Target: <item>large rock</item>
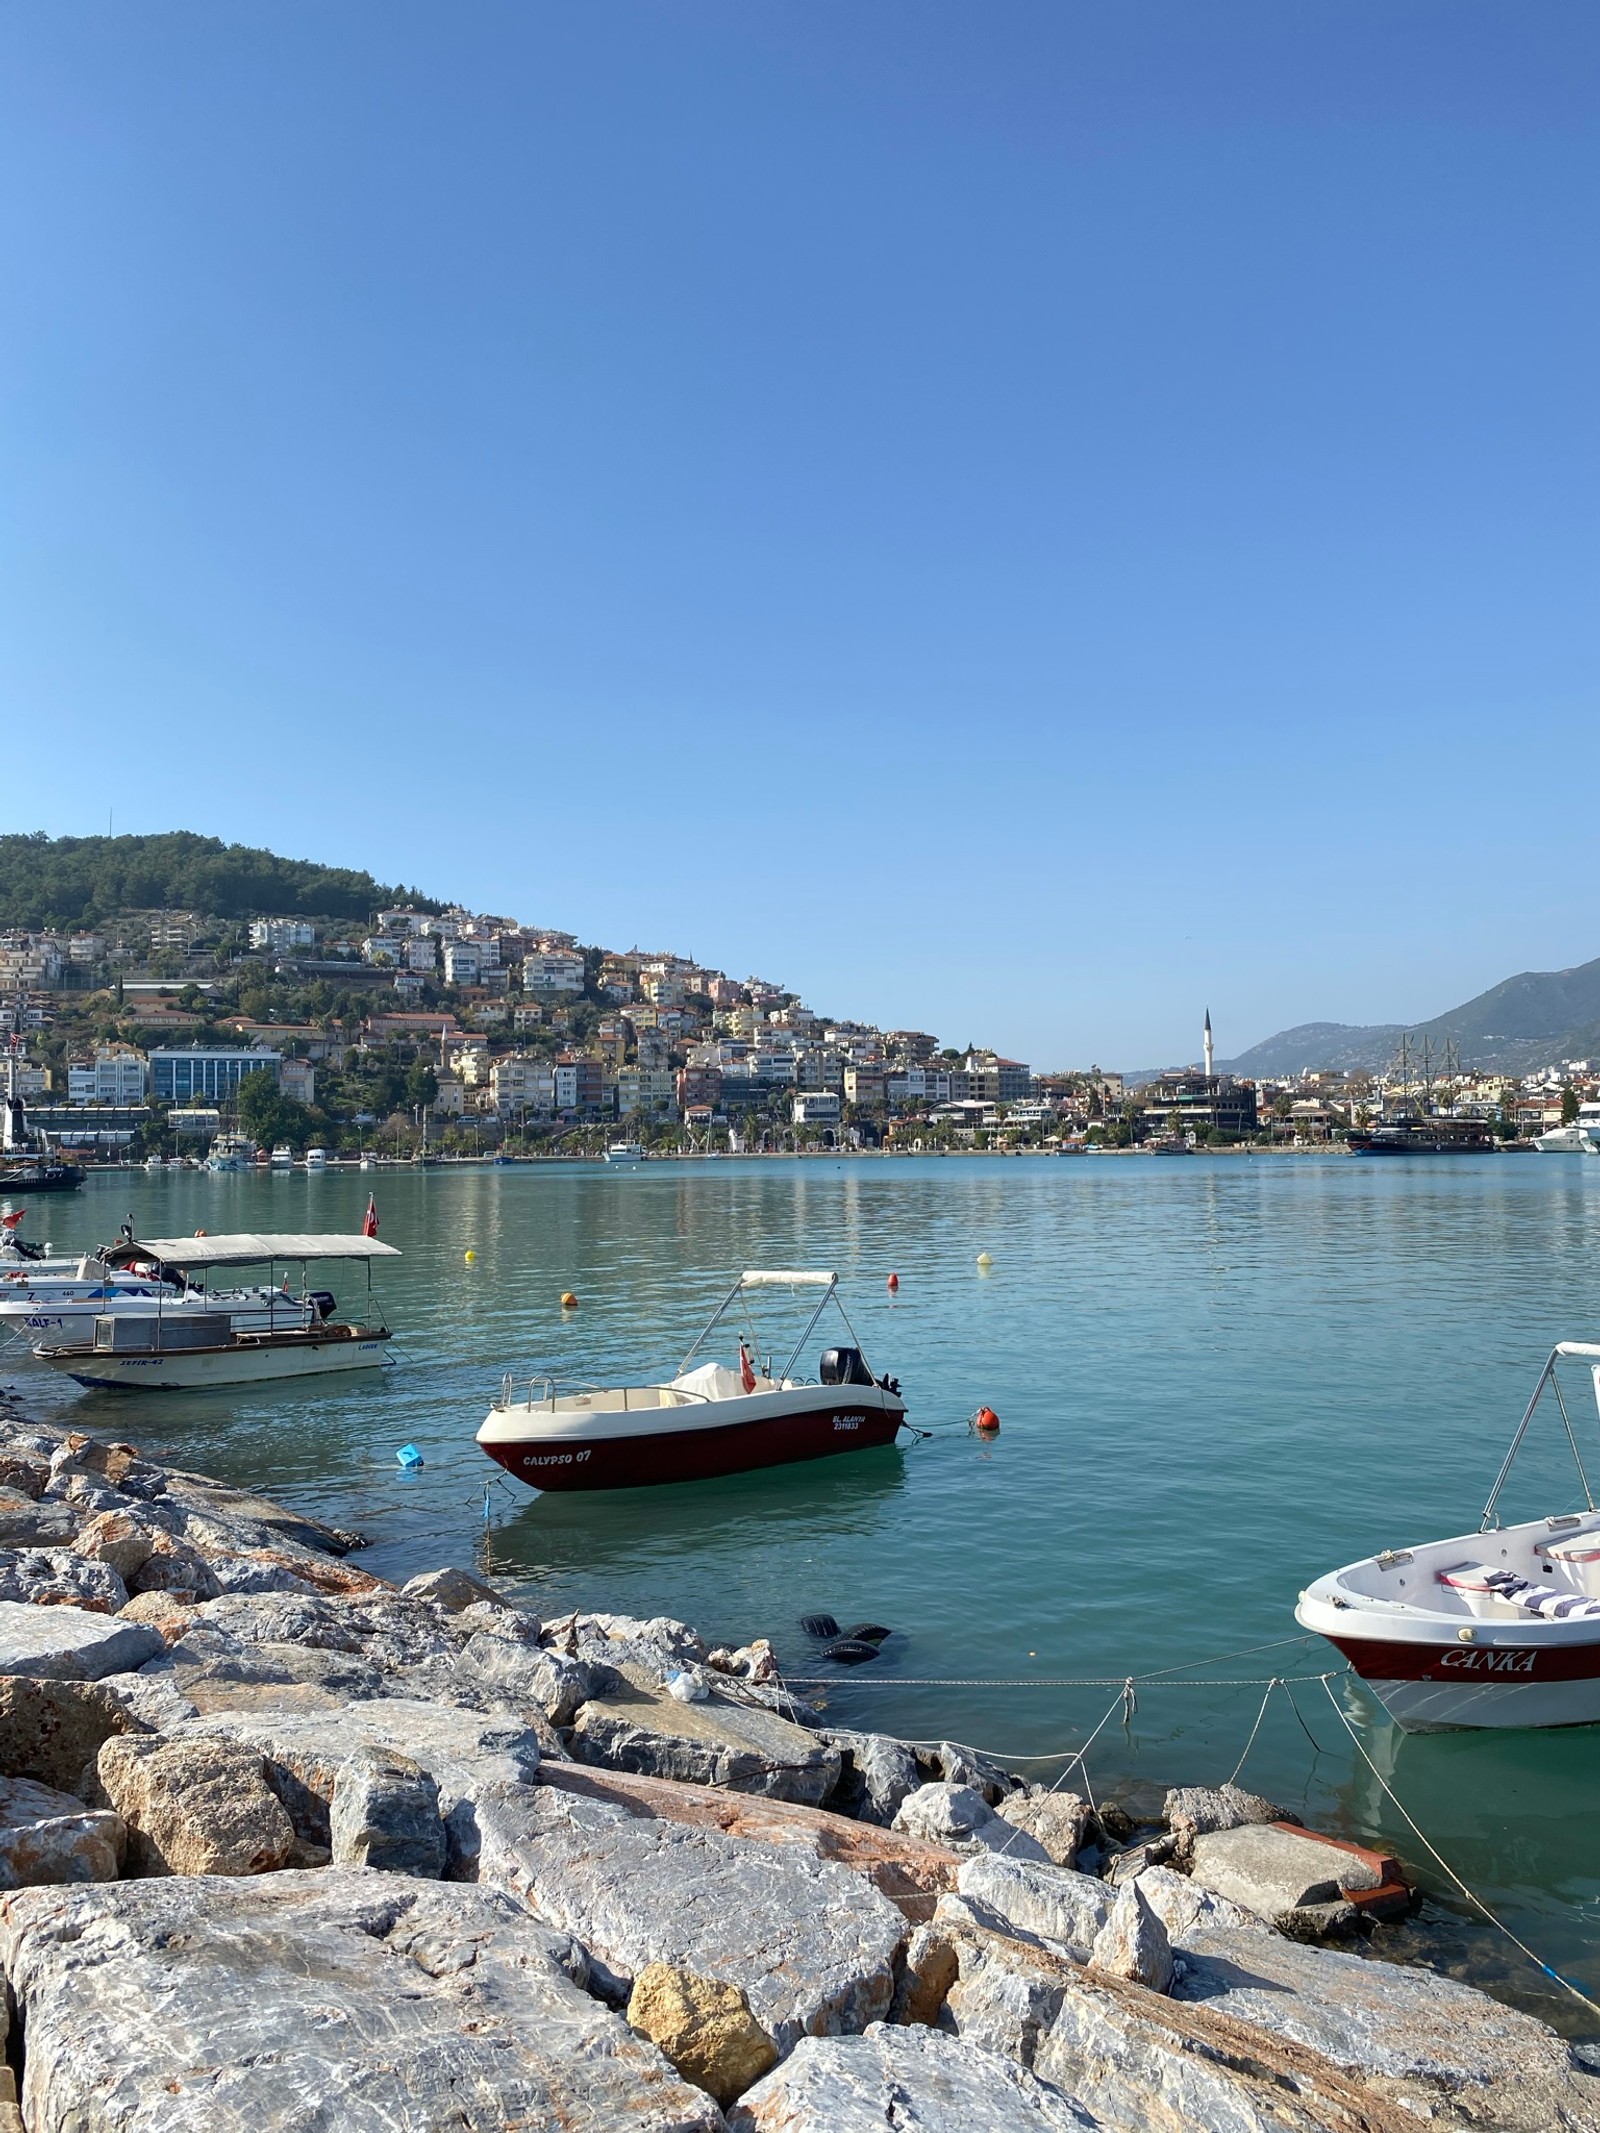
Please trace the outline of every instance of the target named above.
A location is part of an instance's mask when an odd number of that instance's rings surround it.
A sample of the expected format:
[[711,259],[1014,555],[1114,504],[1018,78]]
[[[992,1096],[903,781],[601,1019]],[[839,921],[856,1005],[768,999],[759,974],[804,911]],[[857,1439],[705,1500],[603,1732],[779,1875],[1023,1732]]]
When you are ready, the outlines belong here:
[[1033,1838],[1053,1864],[1069,1868],[1075,1867],[1078,1855],[1093,1838],[1096,1818],[1092,1806],[1081,1796],[1069,1790],[1030,1793],[1017,1791],[1000,1801],[995,1811],[998,1816],[1010,1822]]
[[143,1731],[141,1723],[110,1690],[98,1684],[37,1680],[24,1675],[0,1676],[0,1773],[8,1777],[26,1777],[65,1793],[77,1793],[88,1775],[92,1777],[100,1746],[114,1734]]
[[1097,2124],[1118,2133],[1415,2133],[1417,2118],[1311,2050],[1219,2013],[1159,1996],[1138,1985],[1095,1973],[1024,1943],[953,1921],[950,1934],[959,1969],[940,2020],[965,2040],[1014,2061],[1083,2107]]
[[903,2029],[875,2023],[862,2037],[804,2039],[787,2061],[752,2090],[728,2117],[732,2133],[891,2133],[892,2128],[917,2133],[1092,2133],[1095,2122],[1072,2102],[1004,2060],[969,2043],[922,2028]]
[[401,1589],[404,1597],[427,1601],[452,1614],[481,1602],[503,1605],[502,1597],[490,1587],[458,1568],[447,1567],[411,1577]]
[[109,1565],[125,1582],[141,1569],[154,1551],[154,1537],[147,1525],[120,1509],[100,1513],[86,1521],[78,1533],[74,1546],[76,1552],[86,1557]]
[[955,1888],[960,1857],[946,1848],[810,1807],[753,1796],[548,1760],[540,1765],[539,1782],[592,1799],[608,1802],[641,1817],[665,1820],[755,1841],[805,1847],[817,1858],[844,1865],[879,1889],[913,1925],[930,1920],[940,1895]]
[[38,1679],[91,1679],[136,1668],[166,1649],[159,1632],[145,1624],[127,1623],[71,1605],[39,1606],[0,1599],[0,1674],[23,1675]]
[[1038,1940],[1083,1962],[1111,1917],[1117,1897],[1102,1881],[1072,1870],[984,1853],[965,1860],[957,1876],[957,1892],[987,1923]]
[[625,1680],[614,1693],[586,1702],[573,1719],[571,1752],[576,1759],[595,1765],[817,1805],[834,1789],[841,1768],[838,1750],[805,1729],[768,1710],[734,1703],[719,1694],[696,1703],[682,1703],[665,1691],[641,1688]]
[[820,1736],[841,1751],[841,1776],[827,1804],[841,1813],[886,1827],[892,1825],[902,1804],[923,1782],[916,1759],[905,1743],[887,1735],[823,1728]]
[[646,1966],[635,1980],[626,2011],[630,2026],[653,2041],[683,2076],[724,2105],[731,2103],[778,2062],[778,2049],[750,2011],[745,1995],[737,1986],[656,1961]]
[[282,1804],[268,1785],[262,1755],[221,1741],[167,1740],[160,1736],[123,1735],[108,1740],[99,1751],[99,1778],[107,1798],[127,1825],[129,1865],[136,1873],[182,1875],[250,1875],[281,1869],[293,1852],[296,1833]]
[[69,1546],[76,1537],[79,1521],[73,1509],[59,1500],[39,1501],[34,1494],[0,1484],[0,1549],[48,1548]]
[[1378,2090],[1407,2103],[1419,2119],[1461,2120],[1505,2133],[1552,2133],[1555,2128],[1600,2128],[1600,2082],[1574,2070],[1568,2046],[1543,2023],[1459,1982],[1430,1971],[1297,1944],[1272,1933],[1213,1926],[1192,1930],[1183,1942],[1183,1971],[1173,1995],[1312,2051]]
[[982,1794],[972,1786],[930,1781],[906,1797],[891,1824],[897,1830],[968,1853],[984,1850],[1002,1853],[1018,1861],[1049,1863],[1044,1847],[1016,1823],[997,1816]]
[[339,1770],[350,1755],[365,1746],[408,1755],[436,1781],[449,1847],[449,1872],[453,1878],[472,1878],[479,1840],[473,1801],[481,1787],[529,1784],[539,1770],[540,1748],[532,1731],[511,1718],[482,1715],[422,1700],[376,1698],[325,1711],[260,1710],[203,1716],[178,1728],[178,1738],[227,1739],[253,1748],[267,1759],[270,1779],[289,1811],[299,1838],[312,1844],[331,1845],[330,1807]]
[[1192,1878],[1160,1865],[1144,1869],[1133,1882],[1163,1925],[1173,1948],[1183,1948],[1191,1934],[1220,1926],[1270,1935],[1272,1928],[1255,1913],[1195,1883]]
[[1175,1839],[1179,1866],[1187,1866],[1197,1837],[1250,1825],[1271,1823],[1289,1819],[1283,1809],[1266,1799],[1229,1784],[1217,1788],[1179,1787],[1170,1788],[1164,1798],[1162,1819]]
[[441,1879],[446,1867],[448,1850],[435,1780],[408,1756],[367,1746],[358,1750],[343,1763],[335,1777],[330,1812],[332,1863],[361,1866],[424,1878]]
[[462,1659],[493,1699],[519,1707],[531,1705],[541,1710],[555,1727],[569,1727],[582,1706],[593,1698],[614,1692],[622,1686],[622,1678],[613,1668],[481,1630],[463,1646]]
[[110,1565],[81,1556],[74,1549],[25,1549],[17,1551],[0,1551],[0,1602],[50,1606],[71,1606],[106,1614],[116,1613],[127,1601],[129,1594],[123,1579]]
[[114,1881],[118,1876],[127,1835],[122,1822],[114,1812],[86,1810],[80,1798],[27,1779],[0,1779],[0,1888],[15,1889],[42,1884]]
[[492,1892],[339,1869],[256,1878],[135,1882],[88,1892],[31,1891],[0,1904],[0,1961],[15,1993],[28,2042],[23,2106],[30,2126],[143,2133],[398,2133],[398,2129],[516,2133],[559,2126],[569,2133],[721,2133],[718,2108],[676,2075],[661,2054],[583,1991],[584,1954]]
[[1173,1982],[1174,1962],[1171,1945],[1164,1925],[1134,1879],[1120,1889],[1110,1915],[1090,1949],[1090,1967],[1106,1975],[1131,1980],[1157,1993],[1165,1993]]
[[1382,1877],[1370,1859],[1291,1829],[1268,1823],[1243,1825],[1196,1836],[1191,1843],[1190,1877],[1200,1886],[1222,1895],[1274,1923],[1306,1908],[1338,1903],[1345,1889],[1376,1889]]
[[618,1806],[542,1785],[479,1794],[480,1881],[513,1894],[543,1919],[576,1935],[607,1967],[620,1997],[649,1962],[659,1960],[742,1988],[755,2017],[785,2052],[804,2034],[855,2031],[887,2013],[893,1993],[895,1958],[908,1929],[900,1912],[872,1886],[842,1865],[820,1859],[800,1845],[731,1838],[716,1830],[645,1819]]

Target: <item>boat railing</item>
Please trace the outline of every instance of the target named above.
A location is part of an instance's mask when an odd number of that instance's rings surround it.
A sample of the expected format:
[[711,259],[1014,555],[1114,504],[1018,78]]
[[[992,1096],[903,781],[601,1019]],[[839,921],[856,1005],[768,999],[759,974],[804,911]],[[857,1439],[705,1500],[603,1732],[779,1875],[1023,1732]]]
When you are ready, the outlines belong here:
[[620,1400],[620,1412],[631,1412],[630,1391],[651,1396],[640,1405],[658,1408],[664,1404],[664,1395],[671,1394],[673,1403],[701,1402],[709,1405],[709,1395],[683,1387],[662,1385],[613,1387],[587,1382],[563,1387],[550,1377],[532,1377],[527,1382],[525,1398],[517,1398],[517,1383],[512,1373],[504,1373],[499,1396],[494,1403],[495,1411],[506,1411],[515,1406],[525,1406],[530,1412],[537,1406],[555,1414],[559,1400],[566,1399],[579,1406],[588,1406],[597,1394],[606,1400]]

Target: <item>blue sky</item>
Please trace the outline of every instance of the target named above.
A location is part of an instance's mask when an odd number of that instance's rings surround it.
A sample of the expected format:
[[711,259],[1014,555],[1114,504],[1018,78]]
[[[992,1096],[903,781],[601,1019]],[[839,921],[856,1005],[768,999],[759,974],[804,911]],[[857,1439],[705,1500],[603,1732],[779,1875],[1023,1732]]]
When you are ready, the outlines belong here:
[[1600,223],[1600,17],[1590,0],[1302,0],[888,5],[888,0],[412,4],[412,0],[14,0],[0,20],[0,828],[188,828],[357,865],[606,942],[668,947],[797,985],[816,1006],[988,1041],[1041,1064],[1146,1064],[1191,1056],[1207,1001],[1225,1054],[1299,1019],[1420,1019],[1510,973],[1600,955],[1594,872]]

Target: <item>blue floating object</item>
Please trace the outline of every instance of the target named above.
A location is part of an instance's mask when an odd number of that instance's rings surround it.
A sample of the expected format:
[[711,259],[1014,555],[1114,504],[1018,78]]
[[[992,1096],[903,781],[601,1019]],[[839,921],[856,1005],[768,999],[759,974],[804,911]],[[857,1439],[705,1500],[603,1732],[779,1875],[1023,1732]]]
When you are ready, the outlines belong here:
[[420,1448],[413,1443],[408,1443],[397,1451],[396,1457],[401,1468],[408,1470],[419,1468],[424,1465],[424,1456]]

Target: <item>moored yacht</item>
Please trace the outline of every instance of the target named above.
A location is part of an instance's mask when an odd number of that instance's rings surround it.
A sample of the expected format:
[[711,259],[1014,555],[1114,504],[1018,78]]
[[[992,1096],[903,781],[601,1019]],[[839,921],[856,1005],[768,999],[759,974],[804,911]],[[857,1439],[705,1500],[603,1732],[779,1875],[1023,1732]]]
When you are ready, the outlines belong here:
[[206,1159],[205,1168],[215,1172],[237,1171],[252,1168],[257,1154],[257,1144],[247,1136],[226,1132],[217,1134]]
[[1600,1101],[1583,1101],[1580,1105],[1575,1119],[1534,1137],[1533,1146],[1541,1152],[1600,1155]]
[[293,1149],[288,1143],[279,1143],[273,1147],[270,1158],[270,1167],[275,1171],[286,1171],[292,1168],[294,1160]]
[[306,1149],[305,1166],[308,1172],[323,1170],[327,1167],[328,1159],[325,1147],[313,1146]]
[[[745,1271],[668,1381],[642,1385],[560,1389],[549,1379],[530,1381],[520,1395],[509,1374],[476,1439],[486,1453],[510,1473],[542,1491],[586,1491],[695,1480],[888,1445],[894,1438],[906,1412],[897,1381],[871,1372],[838,1297],[836,1273],[804,1271]],[[748,1304],[752,1292],[782,1289],[821,1292],[785,1363],[775,1369],[770,1354],[763,1362]],[[802,1351],[830,1302],[839,1310],[852,1344],[823,1350],[816,1380],[795,1375]],[[739,1341],[737,1368],[713,1360],[690,1367],[716,1327],[736,1305],[741,1307],[748,1339]]]
[[[1381,1552],[1314,1580],[1299,1596],[1295,1618],[1329,1640],[1406,1732],[1482,1727],[1553,1727],[1600,1722],[1600,1518],[1577,1460],[1586,1509],[1501,1527],[1495,1507],[1544,1391],[1556,1383],[1557,1366],[1567,1359],[1586,1365],[1600,1404],[1600,1345],[1563,1341],[1551,1352],[1506,1455],[1476,1533]],[[1577,1458],[1571,1420],[1561,1402],[1569,1440]]]
[[641,1144],[634,1142],[618,1141],[608,1146],[604,1159],[609,1164],[637,1164],[645,1159],[644,1150]]

